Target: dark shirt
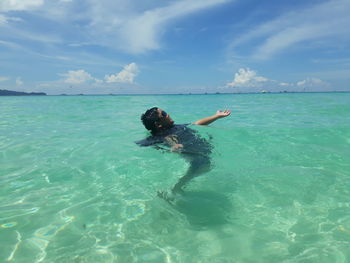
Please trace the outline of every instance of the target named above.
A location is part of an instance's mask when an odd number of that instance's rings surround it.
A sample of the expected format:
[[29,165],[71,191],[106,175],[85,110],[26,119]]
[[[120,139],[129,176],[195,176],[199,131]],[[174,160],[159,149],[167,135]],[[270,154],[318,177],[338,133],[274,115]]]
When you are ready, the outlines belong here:
[[170,147],[168,140],[166,138],[173,137],[177,144],[182,144],[183,148],[179,151],[186,155],[190,155],[193,157],[197,155],[202,156],[204,155],[207,156],[211,153],[212,146],[207,140],[203,138],[198,135],[197,131],[194,130],[188,127],[190,124],[183,124],[179,125],[174,125],[170,128],[162,131],[154,135],[147,137],[147,138],[137,142],[136,143],[141,146],[158,146],[158,148],[165,148]]

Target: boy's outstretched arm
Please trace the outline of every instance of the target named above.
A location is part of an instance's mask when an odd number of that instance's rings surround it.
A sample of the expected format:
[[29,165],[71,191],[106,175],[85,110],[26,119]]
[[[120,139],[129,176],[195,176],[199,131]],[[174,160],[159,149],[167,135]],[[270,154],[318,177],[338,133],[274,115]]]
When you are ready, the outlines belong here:
[[201,125],[207,125],[217,120],[218,119],[229,116],[231,112],[230,110],[226,110],[222,111],[218,110],[214,115],[198,120],[192,124]]

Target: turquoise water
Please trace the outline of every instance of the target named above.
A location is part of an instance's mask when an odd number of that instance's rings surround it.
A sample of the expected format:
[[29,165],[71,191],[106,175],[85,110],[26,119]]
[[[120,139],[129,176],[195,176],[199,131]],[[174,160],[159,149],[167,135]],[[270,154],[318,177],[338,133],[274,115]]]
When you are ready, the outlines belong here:
[[[60,96],[38,97],[0,97],[0,262],[116,262],[120,263],[143,262],[159,263],[166,262],[203,263],[254,262],[350,262],[350,93],[334,94],[284,94],[153,96]],[[163,152],[150,147],[140,148],[133,142],[148,136],[139,120],[141,112],[156,105],[167,111],[177,123],[187,123],[212,114],[218,109],[231,108],[231,117],[219,120],[208,127],[194,127],[205,138],[212,137],[214,167],[210,172],[191,181],[186,188],[185,194],[172,205],[157,197],[156,190],[171,188],[188,169],[188,163],[177,153]]]

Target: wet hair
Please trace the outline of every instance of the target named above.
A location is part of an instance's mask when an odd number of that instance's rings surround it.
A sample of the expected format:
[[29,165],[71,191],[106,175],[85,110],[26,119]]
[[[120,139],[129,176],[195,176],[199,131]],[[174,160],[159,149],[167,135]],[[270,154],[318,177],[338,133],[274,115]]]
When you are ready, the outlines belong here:
[[159,120],[159,118],[158,107],[154,107],[149,109],[145,112],[145,113],[141,115],[141,120],[146,129],[151,131],[153,133],[157,131],[157,126],[156,128],[155,122]]

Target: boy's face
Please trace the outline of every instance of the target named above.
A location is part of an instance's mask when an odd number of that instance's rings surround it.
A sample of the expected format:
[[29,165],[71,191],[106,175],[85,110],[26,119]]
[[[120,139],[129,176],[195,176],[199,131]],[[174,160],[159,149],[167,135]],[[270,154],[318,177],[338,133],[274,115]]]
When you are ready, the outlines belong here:
[[158,108],[157,110],[159,115],[159,121],[157,121],[159,128],[166,128],[171,127],[174,123],[174,122],[171,118],[169,114],[168,114],[164,111],[162,109]]

